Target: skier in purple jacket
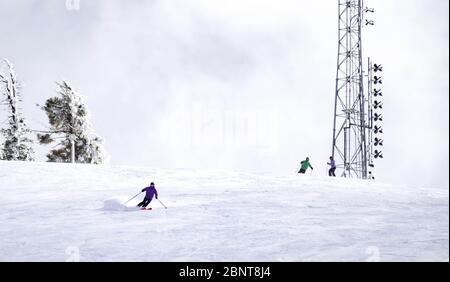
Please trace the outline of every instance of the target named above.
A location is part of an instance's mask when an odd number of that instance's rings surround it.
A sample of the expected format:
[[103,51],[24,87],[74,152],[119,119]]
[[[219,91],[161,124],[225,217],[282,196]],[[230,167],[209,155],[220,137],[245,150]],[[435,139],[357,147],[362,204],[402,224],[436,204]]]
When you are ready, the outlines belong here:
[[156,199],[158,199],[158,195],[157,191],[153,182],[152,182],[149,187],[142,189],[142,193],[143,192],[145,191],[146,193],[145,197],[142,202],[140,202],[137,206],[145,209],[150,202],[152,201],[154,195]]
[[329,171],[329,176],[336,177],[335,173],[336,167],[335,161],[333,157],[331,155],[330,160],[329,164],[328,162],[327,164],[331,166],[331,167]]

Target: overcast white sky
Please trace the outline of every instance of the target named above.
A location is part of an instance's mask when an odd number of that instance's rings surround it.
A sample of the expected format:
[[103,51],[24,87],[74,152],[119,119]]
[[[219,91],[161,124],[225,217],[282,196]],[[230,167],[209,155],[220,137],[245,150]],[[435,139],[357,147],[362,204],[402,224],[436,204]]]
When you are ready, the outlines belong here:
[[[337,1],[269,0],[155,0],[151,1],[79,0],[79,10],[67,9],[66,0],[0,0],[0,57],[7,58],[14,64],[23,84],[24,113],[32,129],[45,129],[47,122],[46,116],[36,106],[55,94],[55,81],[66,79],[86,97],[95,129],[105,140],[112,164],[120,164],[159,167],[200,167],[262,172],[295,172],[299,161],[309,156],[317,174],[326,174],[326,163],[331,151],[337,45]],[[373,16],[376,26],[364,29],[364,55],[384,65],[385,136],[384,159],[377,162],[375,174],[382,181],[409,185],[448,187],[449,181],[449,118],[449,44],[448,0],[371,0],[364,4],[377,10]],[[41,161],[50,147],[37,146]],[[0,110],[0,119],[5,120],[5,110]]]

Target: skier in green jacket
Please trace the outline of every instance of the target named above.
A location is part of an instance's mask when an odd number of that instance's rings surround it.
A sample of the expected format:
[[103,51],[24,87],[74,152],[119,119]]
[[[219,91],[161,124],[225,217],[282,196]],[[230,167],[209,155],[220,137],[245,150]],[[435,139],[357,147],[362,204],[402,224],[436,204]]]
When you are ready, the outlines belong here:
[[313,168],[310,163],[309,161],[309,157],[307,157],[306,160],[305,160],[300,163],[301,165],[300,171],[297,173],[305,174],[305,173],[308,168],[311,168],[313,171]]

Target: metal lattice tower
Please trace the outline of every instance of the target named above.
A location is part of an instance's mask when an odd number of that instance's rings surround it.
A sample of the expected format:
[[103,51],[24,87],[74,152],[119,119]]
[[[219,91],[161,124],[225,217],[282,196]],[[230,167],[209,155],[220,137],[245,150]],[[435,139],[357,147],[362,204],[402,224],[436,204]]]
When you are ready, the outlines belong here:
[[[363,1],[359,0],[345,1],[339,0],[339,32],[335,103],[333,134],[333,142],[332,155],[334,158],[338,169],[342,170],[342,176],[360,178],[365,179],[369,178],[369,174],[368,167],[371,166],[371,128],[372,102],[370,97],[365,98],[364,91],[364,85],[363,81],[364,77],[362,53],[362,39],[363,17],[364,12],[373,12],[373,9],[363,9]],[[366,21],[365,25],[373,25],[373,21]]]

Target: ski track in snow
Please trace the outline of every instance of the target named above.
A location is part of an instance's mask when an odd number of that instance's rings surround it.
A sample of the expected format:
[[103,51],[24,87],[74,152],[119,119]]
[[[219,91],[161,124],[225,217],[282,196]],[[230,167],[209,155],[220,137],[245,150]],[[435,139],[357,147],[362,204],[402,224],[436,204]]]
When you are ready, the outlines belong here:
[[[449,199],[448,186],[443,189],[402,187],[373,182],[334,178],[322,178],[305,175],[276,176],[209,170],[169,169],[155,169],[140,167],[101,166],[0,161],[0,222],[0,261],[64,261],[76,259],[82,261],[363,261],[370,260],[393,261],[449,261]],[[150,183],[154,180],[161,200],[169,209],[164,209],[155,198],[151,203],[152,211],[139,211],[135,206],[143,198],[143,194],[124,205],[122,204]]]

